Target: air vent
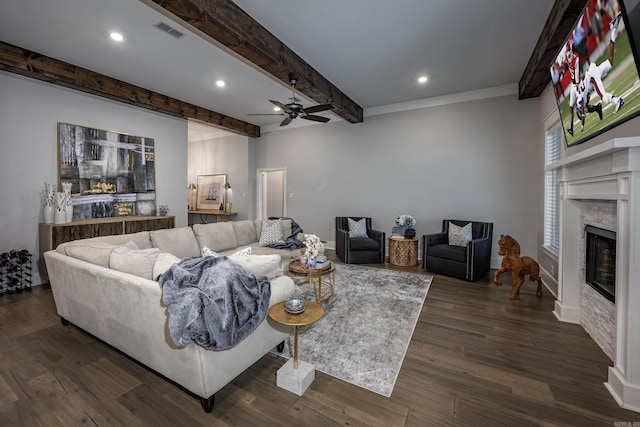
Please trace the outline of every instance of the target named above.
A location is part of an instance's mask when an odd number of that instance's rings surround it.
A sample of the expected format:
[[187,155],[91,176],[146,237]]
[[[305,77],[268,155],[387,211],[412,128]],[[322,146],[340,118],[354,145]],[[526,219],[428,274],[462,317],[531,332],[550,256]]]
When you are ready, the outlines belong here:
[[164,32],[178,39],[184,35],[183,33],[175,29],[169,25],[163,22],[157,22],[159,23],[153,25],[154,27],[159,29]]

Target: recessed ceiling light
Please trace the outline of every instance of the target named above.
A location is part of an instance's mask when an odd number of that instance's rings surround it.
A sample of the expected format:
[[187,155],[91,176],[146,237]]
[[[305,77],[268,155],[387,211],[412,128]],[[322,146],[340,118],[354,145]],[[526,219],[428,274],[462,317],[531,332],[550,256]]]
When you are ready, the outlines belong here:
[[110,34],[110,38],[115,41],[118,42],[122,42],[124,39],[123,35],[121,33],[115,32],[111,32]]
[[428,78],[425,76],[420,76],[418,79],[418,83],[419,83],[423,84],[427,82]]
[[225,87],[226,84],[225,81],[221,80],[217,80],[216,83],[217,86],[221,88],[224,87]]
[[276,107],[273,108],[273,110],[277,112],[281,110],[281,108],[276,106]]

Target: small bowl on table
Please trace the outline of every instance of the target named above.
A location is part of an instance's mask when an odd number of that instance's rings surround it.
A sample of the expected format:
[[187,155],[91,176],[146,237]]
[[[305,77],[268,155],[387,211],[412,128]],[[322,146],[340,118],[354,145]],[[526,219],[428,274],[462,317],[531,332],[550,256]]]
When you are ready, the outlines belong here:
[[287,313],[294,314],[299,314],[305,311],[305,305],[304,300],[296,298],[292,298],[292,299],[287,300],[284,305],[285,310]]

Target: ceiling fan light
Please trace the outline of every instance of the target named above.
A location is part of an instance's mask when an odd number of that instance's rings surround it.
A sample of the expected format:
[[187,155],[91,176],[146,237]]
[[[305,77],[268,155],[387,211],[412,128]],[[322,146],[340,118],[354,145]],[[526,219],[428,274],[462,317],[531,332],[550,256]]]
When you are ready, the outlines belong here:
[[282,111],[281,110],[281,108],[277,106],[272,109],[276,112]]

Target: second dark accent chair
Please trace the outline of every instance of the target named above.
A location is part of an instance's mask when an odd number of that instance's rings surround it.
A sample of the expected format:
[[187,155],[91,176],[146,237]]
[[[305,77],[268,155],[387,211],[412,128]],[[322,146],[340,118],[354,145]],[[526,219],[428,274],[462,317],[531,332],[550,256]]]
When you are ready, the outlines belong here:
[[[346,264],[384,263],[385,255],[385,233],[371,228],[371,218],[361,217],[336,217],[335,229],[336,237],[336,256]],[[360,237],[350,238],[349,233],[349,218],[353,220],[358,221],[365,218],[367,237]]]
[[[493,223],[459,220],[447,219],[442,222],[442,233],[423,235],[422,247],[423,268],[431,272],[471,281],[475,281],[489,272],[492,246]],[[449,244],[449,222],[461,227],[471,223],[472,239],[464,246],[454,246]]]

